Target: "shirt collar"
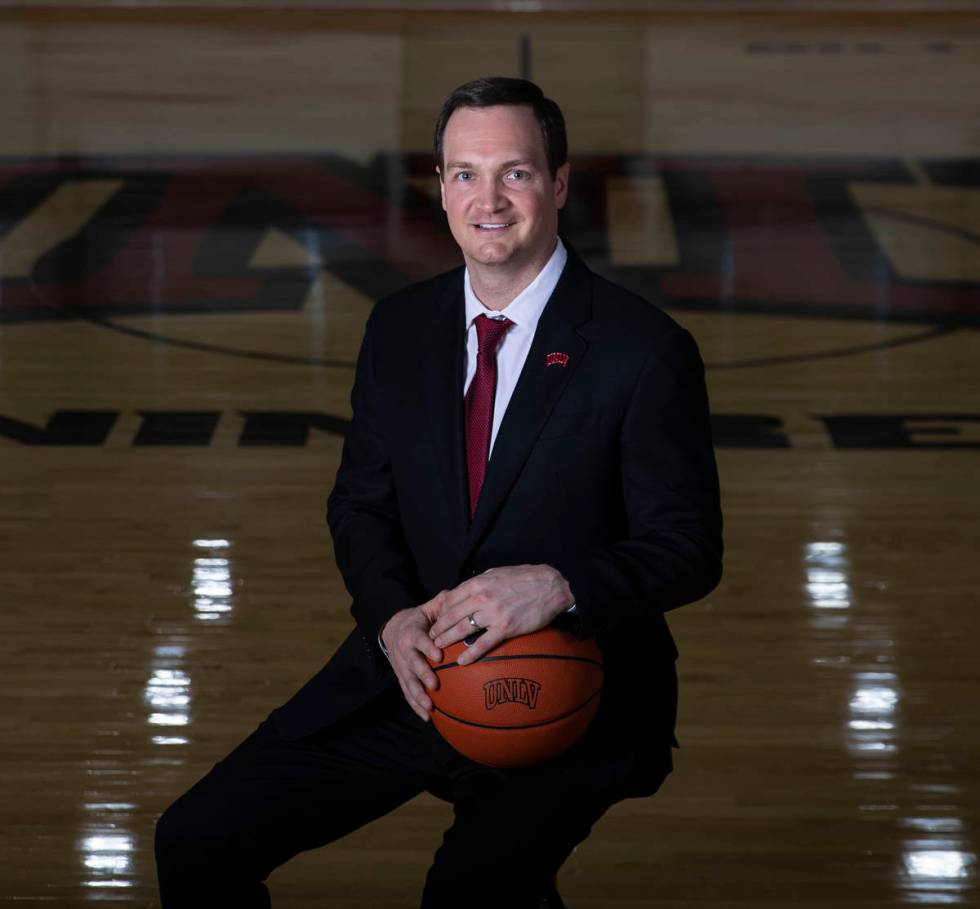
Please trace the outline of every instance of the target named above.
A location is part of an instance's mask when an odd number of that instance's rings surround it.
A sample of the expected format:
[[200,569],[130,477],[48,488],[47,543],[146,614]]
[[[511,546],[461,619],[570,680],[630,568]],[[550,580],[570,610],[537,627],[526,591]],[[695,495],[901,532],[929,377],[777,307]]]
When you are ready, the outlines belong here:
[[556,286],[567,260],[567,252],[560,238],[556,238],[556,247],[551,257],[531,283],[512,301],[503,310],[497,311],[485,307],[472,290],[468,267],[464,273],[464,290],[466,325],[467,331],[477,316],[483,314],[495,319],[504,316],[514,322],[516,326],[534,328]]

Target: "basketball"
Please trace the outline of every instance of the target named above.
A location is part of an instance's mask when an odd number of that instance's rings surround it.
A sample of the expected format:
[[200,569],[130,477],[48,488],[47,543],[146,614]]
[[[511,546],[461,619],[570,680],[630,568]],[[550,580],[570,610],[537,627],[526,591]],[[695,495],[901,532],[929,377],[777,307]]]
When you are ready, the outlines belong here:
[[579,640],[567,632],[551,627],[505,641],[475,662],[461,667],[455,660],[467,647],[463,641],[444,648],[441,664],[431,663],[440,683],[437,689],[427,692],[433,702],[432,721],[445,740],[460,753],[481,764],[504,768],[531,766],[549,761],[569,748],[583,735],[596,713],[601,696],[603,673],[601,652],[595,639]]

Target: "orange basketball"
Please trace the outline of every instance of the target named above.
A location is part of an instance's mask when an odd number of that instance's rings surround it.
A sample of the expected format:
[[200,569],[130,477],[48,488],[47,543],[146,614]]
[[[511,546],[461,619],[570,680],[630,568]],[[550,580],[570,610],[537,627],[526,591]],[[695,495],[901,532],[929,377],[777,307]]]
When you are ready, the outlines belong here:
[[476,662],[461,667],[455,660],[467,647],[462,641],[444,648],[442,663],[431,664],[439,679],[438,689],[427,692],[433,702],[432,721],[445,740],[460,753],[479,763],[497,767],[521,767],[544,763],[565,751],[582,736],[596,713],[601,695],[603,674],[601,652],[594,639],[578,640],[567,632],[551,627],[505,641]]

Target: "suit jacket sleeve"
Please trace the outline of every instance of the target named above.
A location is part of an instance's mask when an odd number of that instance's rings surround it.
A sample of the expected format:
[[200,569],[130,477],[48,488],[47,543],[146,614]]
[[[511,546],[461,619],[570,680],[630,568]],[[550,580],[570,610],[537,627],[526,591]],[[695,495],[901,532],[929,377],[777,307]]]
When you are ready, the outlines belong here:
[[585,636],[619,625],[642,629],[651,609],[664,612],[705,596],[720,580],[722,551],[720,495],[712,442],[703,364],[692,336],[675,326],[655,342],[640,371],[621,426],[620,438],[622,495],[628,524],[627,538],[586,552],[573,554],[558,568],[569,582],[581,616],[580,635]]
[[380,414],[384,403],[378,386],[373,353],[374,340],[377,330],[376,306],[368,322],[358,358],[351,398],[352,424],[345,441],[335,484],[327,503],[327,519],[333,539],[337,565],[353,600],[351,611],[377,665],[389,665],[380,654],[378,638],[381,627],[397,611],[416,606],[425,600],[413,559],[402,530],[387,440],[382,432]]

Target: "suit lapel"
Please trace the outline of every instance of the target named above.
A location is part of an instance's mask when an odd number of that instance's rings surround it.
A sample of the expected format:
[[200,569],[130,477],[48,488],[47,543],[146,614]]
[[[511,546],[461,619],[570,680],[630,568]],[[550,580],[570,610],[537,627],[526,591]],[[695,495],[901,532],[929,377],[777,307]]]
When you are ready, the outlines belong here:
[[[575,372],[587,348],[587,342],[576,329],[591,318],[592,275],[569,247],[566,266],[558,283],[541,316],[524,365],[495,440],[475,515],[467,533],[462,558],[466,559],[482,538],[515,482],[542,428]],[[547,354],[558,351],[568,355],[567,366],[547,365]],[[462,422],[460,418],[460,445],[462,449]],[[464,485],[463,503],[467,501]]]
[[449,281],[436,307],[436,313],[425,332],[424,386],[430,433],[436,460],[436,471],[441,479],[451,520],[450,539],[458,541],[464,537],[469,520],[464,445],[462,385],[465,350],[463,283],[461,269]]

